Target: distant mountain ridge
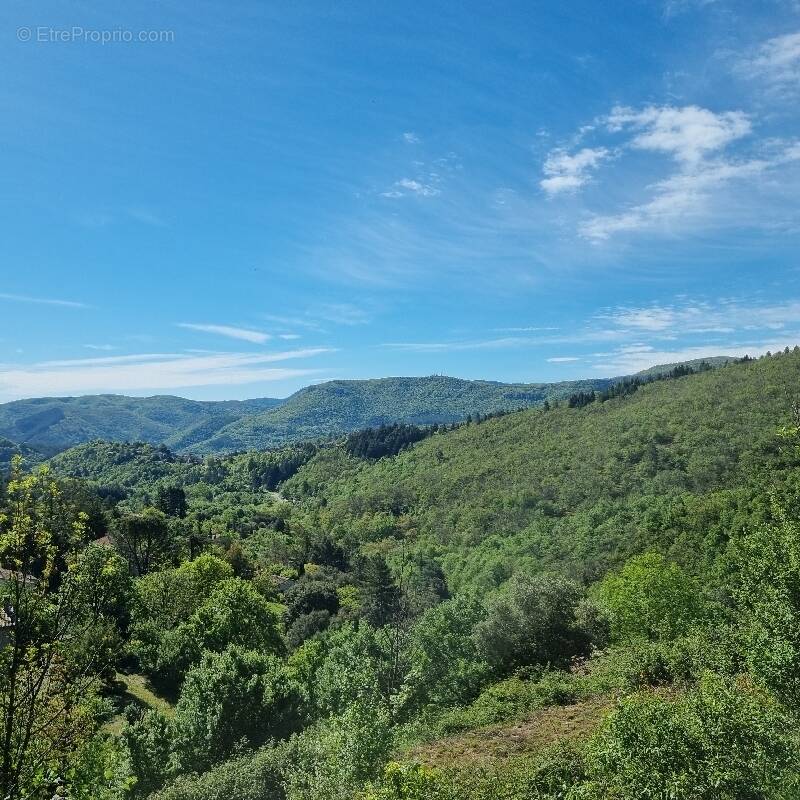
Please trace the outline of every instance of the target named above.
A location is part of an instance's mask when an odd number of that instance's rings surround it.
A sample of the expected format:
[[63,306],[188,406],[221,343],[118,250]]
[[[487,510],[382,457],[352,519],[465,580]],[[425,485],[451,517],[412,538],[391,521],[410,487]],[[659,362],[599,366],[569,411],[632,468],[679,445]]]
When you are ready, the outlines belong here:
[[[213,454],[274,447],[297,441],[333,436],[390,423],[402,423],[424,425],[459,422],[471,415],[515,410],[564,400],[576,393],[605,390],[622,378],[597,378],[549,383],[505,383],[435,375],[424,377],[392,377],[363,380],[335,380],[302,388],[286,399],[262,398],[239,401],[196,401],[168,395],[141,398],[107,394],[76,397],[36,398],[0,404],[0,439],[4,440],[0,465],[18,448],[30,460],[43,459],[80,444],[96,440],[164,445],[177,453]],[[657,365],[636,374],[640,377],[657,377],[667,373],[677,364]],[[702,361],[716,368],[731,360],[725,356],[682,362],[695,369]]]
[[371,426],[394,422],[424,424],[457,422],[472,414],[529,407],[566,398],[573,392],[604,389],[615,380],[603,378],[555,383],[511,384],[487,381],[472,381],[442,376],[345,381],[338,380],[305,387],[284,400],[267,398],[239,401],[195,401],[169,395],[140,398],[116,395],[29,399],[0,404],[0,437],[38,452],[46,457],[91,440],[136,441],[165,445],[176,452],[206,454],[273,447],[293,441],[336,435]]
[[188,442],[194,437],[203,439],[241,416],[254,413],[283,402],[270,398],[239,401],[195,401],[173,396],[158,396],[139,398],[116,395],[92,395],[83,397],[39,398],[0,404],[0,437],[48,456],[78,444],[96,439],[115,441],[143,441],[153,444],[168,444],[178,434]]

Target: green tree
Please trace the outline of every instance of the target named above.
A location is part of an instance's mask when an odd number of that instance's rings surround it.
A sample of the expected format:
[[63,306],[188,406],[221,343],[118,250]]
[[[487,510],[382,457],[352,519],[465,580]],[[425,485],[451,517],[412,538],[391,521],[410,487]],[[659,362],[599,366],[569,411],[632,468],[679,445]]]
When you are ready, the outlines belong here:
[[614,798],[618,800],[643,800],[647,798],[692,798],[696,800],[763,800],[767,798],[794,797],[798,787],[793,774],[798,757],[797,746],[791,734],[793,726],[775,700],[743,678],[732,682],[707,672],[697,688],[684,695],[671,697],[648,692],[625,699],[606,721],[589,746],[587,763],[591,780],[579,796],[587,798]]
[[359,566],[359,585],[361,590],[362,612],[365,619],[374,627],[378,628],[385,625],[396,617],[401,610],[402,594],[393,577],[384,557],[378,553],[364,559]]
[[476,602],[461,597],[441,603],[425,612],[416,623],[411,631],[412,665],[406,681],[406,690],[414,706],[418,708],[431,704],[441,708],[458,705],[473,698],[479,691],[488,676],[489,670],[488,665],[480,655],[472,634],[473,628],[484,618],[485,610]]
[[607,576],[596,588],[596,596],[609,619],[612,639],[619,642],[629,642],[637,639],[668,640],[684,635],[706,617],[706,610],[698,583],[683,572],[678,565],[668,561],[659,553],[650,552],[631,558],[618,573]]
[[735,541],[734,560],[738,569],[734,577],[734,598],[742,617],[741,634],[743,654],[751,672],[762,680],[775,692],[792,704],[800,702],[800,525],[776,503],[773,510],[777,521],[746,533]]
[[125,761],[126,772],[133,782],[127,793],[132,798],[144,798],[161,788],[169,777],[170,769],[170,756],[172,744],[172,725],[170,720],[158,711],[150,709],[143,712],[131,709],[128,713],[128,718],[121,734],[121,740]]
[[160,511],[150,508],[140,513],[126,514],[114,521],[110,531],[110,539],[117,550],[128,562],[134,575],[143,575],[173,559],[177,555],[179,547],[170,527],[166,516]]
[[490,601],[486,618],[475,625],[474,634],[479,653],[502,674],[522,666],[540,664],[565,665],[574,655],[586,653],[589,645],[588,636],[578,623],[576,613],[582,594],[580,587],[569,579],[556,575],[532,576],[520,572],[512,577],[502,592]]
[[[4,570],[0,588],[4,625],[0,654],[0,796],[14,800],[28,795],[50,776],[65,772],[72,754],[94,734],[96,719],[91,702],[98,677],[108,669],[116,654],[117,632],[110,618],[121,599],[100,586],[101,601],[93,604],[84,582],[92,572],[96,551],[91,551],[83,563],[80,545],[84,535],[84,518],[64,503],[57,486],[44,468],[34,475],[22,475],[18,459],[7,487],[7,505],[0,517],[0,564]],[[119,586],[113,579],[108,586]]]
[[178,486],[163,486],[159,488],[156,506],[158,509],[168,516],[180,518],[185,518],[187,513],[187,506],[186,495],[184,489]]
[[295,728],[297,721],[294,710],[298,705],[297,689],[288,676],[281,661],[272,655],[250,651],[238,646],[232,646],[219,653],[206,653],[199,664],[188,673],[176,709],[174,724],[174,750],[180,769],[187,771],[203,771],[228,756],[237,745],[258,746],[270,738],[283,738]]
[[230,645],[238,645],[266,654],[283,654],[284,647],[280,614],[250,583],[237,578],[230,578],[220,583],[207,599],[187,620],[165,634],[159,641],[153,672],[166,688],[175,690],[179,686],[186,671],[201,658],[204,651],[220,652]]

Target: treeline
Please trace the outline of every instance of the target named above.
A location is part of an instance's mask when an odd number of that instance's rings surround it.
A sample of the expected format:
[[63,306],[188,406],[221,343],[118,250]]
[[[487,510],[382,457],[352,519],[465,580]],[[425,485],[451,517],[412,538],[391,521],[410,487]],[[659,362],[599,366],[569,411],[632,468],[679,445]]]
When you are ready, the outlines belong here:
[[657,381],[670,380],[708,371],[715,368],[707,362],[702,362],[695,366],[680,364],[664,372],[640,377],[636,376],[622,379],[604,390],[600,391],[580,392],[570,395],[567,401],[568,408],[581,408],[595,402],[602,403],[614,398],[627,396],[632,394],[642,387]]

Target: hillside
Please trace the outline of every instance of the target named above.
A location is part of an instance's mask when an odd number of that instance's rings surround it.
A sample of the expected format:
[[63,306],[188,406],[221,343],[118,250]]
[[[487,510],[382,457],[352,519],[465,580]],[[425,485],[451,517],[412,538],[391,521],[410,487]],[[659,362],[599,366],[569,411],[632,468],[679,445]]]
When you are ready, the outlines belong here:
[[292,395],[280,406],[237,420],[197,446],[197,452],[220,452],[276,446],[291,441],[328,436],[393,422],[417,424],[450,423],[462,420],[471,414],[523,408],[564,399],[574,392],[605,388],[614,382],[609,378],[546,384],[508,384],[486,381],[470,381],[442,376],[431,376],[422,378],[397,377],[362,381],[334,381],[307,387]]
[[197,436],[203,438],[241,416],[275,405],[281,401],[268,398],[240,401],[200,402],[169,396],[138,398],[115,395],[97,395],[84,397],[40,398],[16,401],[0,405],[0,435],[14,442],[23,444],[49,455],[90,440],[101,439],[116,441],[143,441],[155,444],[167,443],[178,437],[181,441],[190,442]]
[[[162,445],[95,441],[75,447],[49,460],[63,491],[87,513],[93,537],[107,536],[112,548],[87,548],[88,580],[119,595],[107,612],[121,626],[112,704],[99,720],[111,738],[104,768],[115,762],[143,789],[129,800],[180,800],[221,797],[243,800],[387,800],[400,797],[489,800],[605,798],[667,797],[674,782],[712,786],[702,797],[780,797],[761,790],[797,778],[796,718],[782,700],[796,701],[800,605],[797,601],[796,510],[800,505],[800,430],[790,411],[800,385],[800,350],[646,382],[629,381],[607,392],[425,432],[396,455],[368,457],[354,437],[204,458],[177,455]],[[718,792],[720,763],[726,764],[725,792]]]
[[[590,580],[630,553],[658,544],[698,570],[714,558],[719,543],[712,542],[723,523],[706,494],[734,489],[755,478],[779,457],[775,431],[789,419],[789,398],[800,392],[800,355],[796,352],[645,385],[632,395],[574,409],[528,410],[432,437],[394,458],[368,463],[355,460],[341,450],[323,450],[282,487],[285,494],[325,514],[320,517],[337,537],[392,535],[404,516],[417,532],[420,548],[439,554],[451,585],[492,588],[522,565],[567,568]],[[692,536],[707,537],[701,557],[691,549],[701,546]],[[682,525],[697,529],[677,534]]]
[[43,454],[32,448],[26,445],[21,445],[0,436],[0,470],[5,470],[15,456],[21,456],[27,467],[37,464],[44,458]]
[[334,381],[304,388],[284,401],[268,398],[239,401],[200,402],[169,396],[138,398],[112,395],[22,400],[0,405],[0,436],[50,455],[82,443],[99,439],[109,441],[139,441],[165,445],[176,452],[219,453],[276,446],[290,442],[339,434],[388,422],[430,423],[459,421],[471,414],[526,407],[565,397],[573,392],[605,388],[613,381],[604,379],[548,384],[507,384],[433,376],[422,378],[391,378],[363,381]]

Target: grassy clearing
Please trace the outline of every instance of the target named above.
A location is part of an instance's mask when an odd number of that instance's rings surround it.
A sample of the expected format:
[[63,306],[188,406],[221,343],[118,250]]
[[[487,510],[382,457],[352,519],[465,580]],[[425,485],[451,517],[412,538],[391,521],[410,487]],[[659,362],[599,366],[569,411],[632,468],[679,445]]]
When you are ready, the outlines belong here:
[[610,696],[600,696],[569,705],[546,707],[512,724],[494,725],[443,738],[414,749],[407,754],[410,759],[432,766],[449,767],[530,754],[560,742],[585,739],[593,733],[601,721],[612,708],[613,700]]
[[[117,672],[112,687],[112,694],[120,709],[132,704],[144,708],[156,710],[169,717],[174,716],[174,706],[165,698],[155,693],[148,679],[140,674],[125,674]],[[104,730],[117,736],[121,731],[124,723],[124,716],[119,712],[104,726]]]

